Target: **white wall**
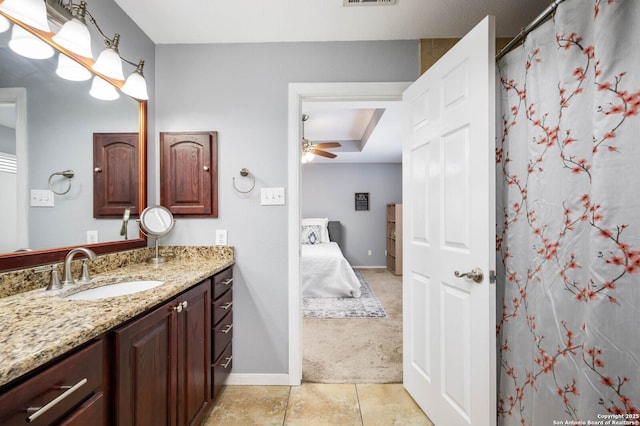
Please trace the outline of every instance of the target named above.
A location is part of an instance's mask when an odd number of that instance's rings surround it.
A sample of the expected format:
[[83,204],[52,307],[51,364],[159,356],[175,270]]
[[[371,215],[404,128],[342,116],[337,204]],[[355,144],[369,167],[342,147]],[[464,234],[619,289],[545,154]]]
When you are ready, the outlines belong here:
[[[334,164],[316,163],[303,165],[301,184],[302,189],[301,202],[303,217],[328,217],[332,220],[338,220],[342,223],[344,255],[353,266],[385,266],[386,232],[386,203],[402,202],[402,166],[398,163],[354,164],[338,163]],[[354,192],[368,192],[370,196],[370,211],[356,211],[354,207]],[[368,255],[370,249],[372,254]]]
[[[228,229],[229,244],[235,246],[237,265],[234,270],[234,373],[287,374],[288,358],[287,206],[259,206],[260,187],[287,186],[288,84],[298,82],[335,82],[414,81],[418,75],[418,41],[395,41],[388,42],[265,43],[247,44],[185,45],[158,45],[156,52],[156,133],[150,136],[150,150],[158,146],[160,131],[218,130],[219,186],[219,219],[178,219],[173,232],[161,243],[206,245],[213,244],[216,229]],[[232,190],[232,180],[244,166],[256,176],[256,188],[251,194],[243,195]],[[155,153],[155,167],[159,163]]]

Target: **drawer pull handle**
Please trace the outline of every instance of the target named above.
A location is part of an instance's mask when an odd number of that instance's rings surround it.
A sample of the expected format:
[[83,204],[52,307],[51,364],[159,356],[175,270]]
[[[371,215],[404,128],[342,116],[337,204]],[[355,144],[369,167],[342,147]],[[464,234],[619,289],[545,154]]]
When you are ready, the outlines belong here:
[[226,363],[222,364],[221,367],[225,369],[230,365],[232,361],[232,357],[227,357],[226,360],[227,360]]
[[35,412],[26,419],[28,423],[32,422],[45,413],[64,399],[70,396],[74,392],[82,386],[88,382],[87,378],[84,378],[73,386],[61,386],[60,389],[67,389],[61,394],[55,398],[45,405],[41,407],[29,407],[26,412]]
[[225,329],[221,330],[222,333],[227,334],[232,330],[233,326],[232,324],[228,324]]
[[226,310],[230,309],[232,307],[233,303],[234,302],[227,302],[226,304],[220,307],[221,309]]
[[233,282],[233,278],[229,278],[221,282],[222,285],[227,286],[231,285]]

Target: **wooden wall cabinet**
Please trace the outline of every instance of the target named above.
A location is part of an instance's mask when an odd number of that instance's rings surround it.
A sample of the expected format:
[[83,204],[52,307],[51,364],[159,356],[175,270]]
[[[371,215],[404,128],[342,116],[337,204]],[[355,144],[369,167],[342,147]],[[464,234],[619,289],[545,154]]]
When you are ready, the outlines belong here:
[[138,204],[139,196],[139,162],[138,153],[139,137],[138,133],[93,133],[93,145],[94,169],[93,178],[93,202],[94,218],[105,218],[122,217],[125,208],[130,207],[132,216],[140,213]]
[[402,262],[403,262],[402,247],[402,204],[387,204],[386,209],[386,250],[387,254],[386,259],[386,263],[387,269],[395,275],[403,275]]
[[169,425],[183,425],[200,424],[206,413],[210,399],[210,309],[211,281],[207,280],[173,300],[114,332],[115,340],[114,389],[117,424],[129,425],[138,424]]
[[161,204],[169,209],[175,217],[218,217],[217,162],[217,132],[160,132],[160,148]]

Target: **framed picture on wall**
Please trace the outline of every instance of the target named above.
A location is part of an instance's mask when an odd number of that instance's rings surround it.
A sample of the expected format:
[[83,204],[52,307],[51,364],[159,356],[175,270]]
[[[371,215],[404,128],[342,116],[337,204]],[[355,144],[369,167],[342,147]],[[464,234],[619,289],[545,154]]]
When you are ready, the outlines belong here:
[[369,209],[369,193],[363,193],[355,193],[355,210],[358,211],[368,211]]

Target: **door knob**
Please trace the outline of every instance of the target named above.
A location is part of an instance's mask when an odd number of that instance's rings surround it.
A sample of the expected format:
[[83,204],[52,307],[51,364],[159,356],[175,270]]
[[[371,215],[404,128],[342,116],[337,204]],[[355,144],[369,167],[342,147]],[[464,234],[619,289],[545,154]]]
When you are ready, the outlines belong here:
[[459,271],[455,271],[454,274],[456,277],[461,278],[465,277],[468,278],[477,283],[481,283],[483,279],[483,273],[481,269],[479,268],[475,268],[470,271],[465,273],[460,273]]

